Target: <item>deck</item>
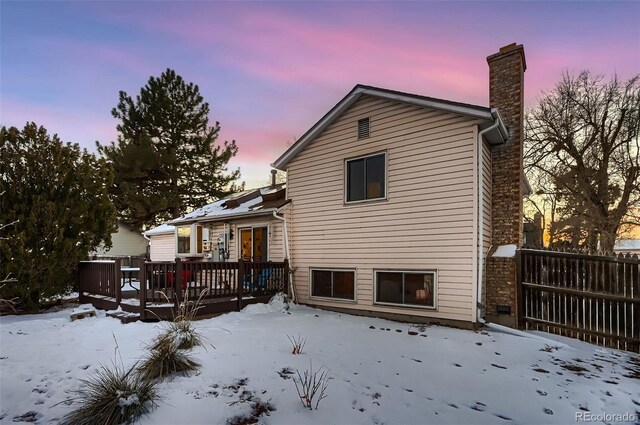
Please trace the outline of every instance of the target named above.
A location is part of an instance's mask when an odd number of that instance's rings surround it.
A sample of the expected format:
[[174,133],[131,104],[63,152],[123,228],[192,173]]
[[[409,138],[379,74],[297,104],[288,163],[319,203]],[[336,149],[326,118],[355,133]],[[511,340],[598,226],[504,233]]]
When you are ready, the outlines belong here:
[[187,300],[192,301],[200,300],[197,316],[204,316],[239,310],[250,304],[268,301],[275,293],[287,291],[289,275],[288,262],[245,262],[241,260],[237,262],[194,262],[177,259],[173,262],[145,262],[137,268],[122,267],[120,259],[110,261],[84,261],[79,264],[77,277],[80,303],[90,303],[98,309],[112,310],[121,309],[123,313],[116,315],[123,321],[171,319],[180,303]]

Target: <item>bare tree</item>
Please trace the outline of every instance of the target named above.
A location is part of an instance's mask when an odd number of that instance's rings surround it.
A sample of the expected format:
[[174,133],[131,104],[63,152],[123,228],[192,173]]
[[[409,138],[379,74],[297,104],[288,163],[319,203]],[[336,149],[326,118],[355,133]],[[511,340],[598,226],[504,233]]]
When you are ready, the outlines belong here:
[[624,227],[640,225],[640,146],[638,137],[640,132],[640,74],[622,83],[615,74],[608,83],[602,76],[583,71],[577,75],[565,73],[552,91],[543,94],[537,107],[528,112],[525,123],[525,166],[529,176],[534,175],[539,178],[530,180],[538,197],[534,202],[550,202],[554,216],[549,226],[554,230],[556,238],[571,241],[573,245],[593,249],[612,250],[616,237]]

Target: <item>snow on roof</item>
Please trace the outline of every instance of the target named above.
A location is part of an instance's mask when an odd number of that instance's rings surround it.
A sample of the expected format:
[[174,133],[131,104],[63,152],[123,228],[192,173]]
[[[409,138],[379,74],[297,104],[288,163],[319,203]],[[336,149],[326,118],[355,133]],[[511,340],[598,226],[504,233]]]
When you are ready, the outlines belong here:
[[173,224],[177,224],[210,219],[214,219],[257,211],[263,213],[270,208],[263,208],[263,203],[267,200],[262,196],[266,197],[279,191],[283,191],[285,185],[277,185],[274,187],[266,187],[255,189],[251,189],[236,193],[197,209],[169,222]]
[[640,250],[640,239],[628,239],[624,240],[618,240],[614,246],[614,250],[620,251],[631,250]]
[[232,199],[227,198],[222,199],[195,210],[173,221],[175,222],[186,221],[190,219],[216,217],[246,212],[250,211],[251,207],[260,204],[262,201],[262,197],[259,196],[240,204],[234,208],[225,208],[226,202]]
[[142,233],[146,236],[168,233],[173,233],[175,230],[175,226],[166,223],[151,229],[144,232]]

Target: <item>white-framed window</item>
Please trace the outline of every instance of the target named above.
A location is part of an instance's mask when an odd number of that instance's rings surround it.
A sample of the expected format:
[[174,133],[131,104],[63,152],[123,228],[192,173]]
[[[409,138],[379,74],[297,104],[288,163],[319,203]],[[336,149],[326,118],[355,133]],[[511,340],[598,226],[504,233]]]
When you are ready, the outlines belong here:
[[345,160],[345,202],[349,203],[385,199],[386,195],[387,167],[387,155],[385,151],[369,155]]
[[192,225],[176,226],[176,252],[177,256],[186,257],[194,257],[203,255],[203,243],[204,231],[202,225],[196,224],[190,224]]
[[312,268],[310,271],[310,289],[312,298],[325,298],[351,301],[355,301],[355,270],[351,269],[328,269]]
[[417,271],[391,270],[375,270],[375,303],[427,308],[436,309],[437,272],[433,270]]
[[266,262],[269,260],[268,255],[269,241],[269,229],[267,225],[261,224],[248,227],[242,227],[238,228],[239,237],[238,256],[244,260],[242,261],[262,262]]

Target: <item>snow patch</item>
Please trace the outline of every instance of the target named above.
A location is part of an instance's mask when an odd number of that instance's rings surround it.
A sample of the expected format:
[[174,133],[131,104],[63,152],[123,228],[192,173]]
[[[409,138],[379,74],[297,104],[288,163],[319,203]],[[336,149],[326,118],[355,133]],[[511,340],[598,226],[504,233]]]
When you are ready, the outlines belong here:
[[493,254],[492,256],[494,257],[511,258],[515,257],[517,248],[515,244],[511,244],[507,245],[503,245],[499,246]]
[[[630,375],[638,368],[636,355],[537,332],[527,337],[494,325],[480,332],[436,326],[425,327],[289,304],[283,294],[264,304],[253,304],[243,310],[197,321],[197,330],[211,345],[193,348],[189,353],[203,365],[199,373],[188,377],[177,376],[160,384],[157,389],[162,401],[148,416],[140,417],[139,424],[228,423],[235,417],[249,417],[248,412],[259,407],[260,399],[272,406],[259,421],[276,424],[422,424],[426,423],[503,424],[575,423],[576,412],[588,409],[592,414],[636,412],[639,401],[637,380]],[[126,370],[146,355],[145,344],[166,329],[158,324],[139,322],[122,325],[120,321],[98,317],[93,320],[68,321],[69,308],[52,313],[0,317],[0,423],[36,418],[39,423],[55,423],[72,409],[63,402],[82,380],[92,377],[99,365],[113,363],[115,355]],[[327,397],[313,413],[301,406],[292,378],[309,369],[312,361],[314,371],[324,366],[331,371]],[[303,355],[292,355],[287,335],[299,335],[307,340]],[[141,400],[127,392],[118,396],[120,408],[137,404]]]
[[290,306],[289,305],[289,299],[287,295],[283,293],[279,293],[274,295],[269,302],[269,306],[275,311],[279,311],[281,312],[288,311]]

